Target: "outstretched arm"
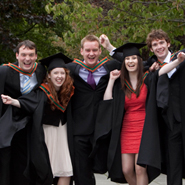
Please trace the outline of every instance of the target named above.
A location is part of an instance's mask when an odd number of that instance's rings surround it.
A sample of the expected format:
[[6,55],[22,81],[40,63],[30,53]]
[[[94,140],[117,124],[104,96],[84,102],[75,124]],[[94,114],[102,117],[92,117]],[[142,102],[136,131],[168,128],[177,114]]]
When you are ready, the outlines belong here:
[[121,62],[123,62],[123,53],[121,52],[115,52],[114,50],[116,49],[110,42],[108,37],[104,34],[102,34],[99,39],[100,39],[100,42],[103,47],[108,51],[109,51],[110,56],[115,59]]
[[120,76],[120,71],[116,69],[117,70],[114,70],[110,72],[110,76],[108,84],[106,89],[104,95],[103,99],[106,100],[113,99],[112,93],[115,80]]
[[4,104],[9,104],[14,106],[20,108],[21,106],[18,100],[16,99],[14,99],[9,96],[1,94],[1,97]]
[[110,52],[114,50],[115,49],[116,49],[110,42],[108,37],[104,34],[103,34],[99,37],[100,41],[100,42],[103,47]]
[[159,75],[158,73],[159,76],[169,72],[176,67],[185,60],[185,53],[183,52],[179,52],[177,56],[177,59],[172,62],[169,63],[164,66],[159,70]]

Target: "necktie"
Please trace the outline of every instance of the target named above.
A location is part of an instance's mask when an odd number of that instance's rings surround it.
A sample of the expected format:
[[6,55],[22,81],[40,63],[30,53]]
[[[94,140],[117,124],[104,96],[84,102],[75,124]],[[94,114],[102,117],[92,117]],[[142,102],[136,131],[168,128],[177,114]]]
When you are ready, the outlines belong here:
[[28,94],[31,90],[30,81],[30,77],[26,75],[24,75],[24,79],[22,93],[23,95]]
[[87,78],[87,82],[90,86],[91,84],[91,86],[94,90],[96,88],[96,84],[92,73],[90,70]]

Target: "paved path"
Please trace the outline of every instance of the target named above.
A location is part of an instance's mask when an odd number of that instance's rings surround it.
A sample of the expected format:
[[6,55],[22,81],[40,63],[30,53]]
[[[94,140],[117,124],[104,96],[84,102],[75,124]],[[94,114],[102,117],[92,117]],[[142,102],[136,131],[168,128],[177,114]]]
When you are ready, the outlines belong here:
[[[101,174],[95,174],[96,180],[96,185],[120,185],[122,184],[112,182],[108,179],[107,178],[107,174],[99,175]],[[151,181],[150,185],[167,185],[166,180],[166,175],[161,174],[161,175],[152,182]],[[185,180],[183,180],[183,185],[185,185]],[[125,184],[123,185],[127,185],[129,184]]]

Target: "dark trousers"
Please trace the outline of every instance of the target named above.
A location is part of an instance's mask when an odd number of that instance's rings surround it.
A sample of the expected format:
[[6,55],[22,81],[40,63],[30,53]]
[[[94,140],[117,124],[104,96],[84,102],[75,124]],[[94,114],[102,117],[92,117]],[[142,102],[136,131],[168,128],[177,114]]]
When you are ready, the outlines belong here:
[[8,147],[0,149],[0,185],[10,185],[10,171],[11,167],[10,169],[11,153],[11,147]]
[[182,132],[182,124],[175,121],[174,122],[174,127],[172,131],[168,129],[167,134],[167,152],[168,156],[167,163],[167,184],[170,185],[182,185],[183,167],[183,162],[185,158],[185,149],[183,143],[185,143],[185,137]]
[[92,135],[87,135],[89,136],[74,136],[74,161],[75,159],[74,166],[74,175],[75,185],[95,185],[95,178],[93,172],[93,162],[89,157],[90,154],[92,150]]

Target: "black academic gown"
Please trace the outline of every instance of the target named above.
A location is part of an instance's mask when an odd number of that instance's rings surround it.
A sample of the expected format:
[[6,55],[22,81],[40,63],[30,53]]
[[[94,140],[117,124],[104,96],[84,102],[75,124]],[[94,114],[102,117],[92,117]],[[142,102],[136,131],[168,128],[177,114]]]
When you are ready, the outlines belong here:
[[[53,179],[51,170],[47,148],[45,144],[44,138],[44,134],[41,122],[42,122],[42,118],[44,110],[45,104],[47,101],[47,97],[43,91],[39,90],[35,91],[37,92],[32,92],[28,94],[30,95],[23,96],[18,99],[21,105],[21,109],[27,116],[31,116],[31,119],[32,125],[30,126],[29,141],[28,147],[30,151],[29,154],[29,159],[26,170],[25,171],[26,176],[29,177],[30,181],[34,181],[47,185],[51,184]],[[34,167],[35,171],[31,171],[32,167]]]
[[[0,68],[1,74],[4,76],[1,80],[0,90],[1,94],[9,95],[10,96],[14,98],[17,98],[22,95],[20,91],[20,79],[19,72],[18,72],[11,68],[7,66],[1,66]],[[10,123],[10,118],[12,118],[12,116],[15,116],[15,120],[13,120],[17,123],[18,119],[16,116],[19,111],[19,110],[15,108],[13,110],[10,105],[4,105],[0,99],[0,112],[1,118],[6,114],[8,115],[5,120],[5,121],[0,120],[0,128],[1,126],[0,132],[0,136],[3,136],[6,132],[8,129],[10,132],[10,136],[12,132],[12,129],[9,130],[10,126],[11,127]],[[40,85],[44,77],[45,77],[46,71],[43,65],[40,64],[39,63],[35,72],[38,84],[35,87],[35,89]],[[26,130],[21,133],[17,134],[18,142],[15,139],[14,145],[15,143],[16,147],[20,146],[25,152],[25,154],[27,150],[27,149],[26,145],[22,146],[22,144],[18,141],[24,141],[28,139],[25,137],[27,134],[27,130],[25,129]],[[24,165],[23,167],[21,163],[20,165],[23,170],[26,166],[26,154],[24,156],[24,153],[19,154],[21,155],[18,154],[19,158],[22,154],[23,156],[22,161],[24,161]],[[19,161],[13,151],[12,156],[14,157],[14,161],[18,162]],[[21,129],[18,124],[17,124],[14,129],[15,130],[17,131]],[[4,147],[10,146],[10,144],[6,142],[5,146],[1,144],[1,148]],[[22,151],[20,150],[15,150],[16,153]],[[18,61],[13,64],[18,65]],[[20,170],[16,168],[16,173]],[[22,169],[19,174],[23,175],[22,174]],[[14,171],[11,175],[15,175]],[[8,109],[12,109],[10,111],[10,113]],[[13,170],[12,166],[10,170]],[[12,185],[15,182],[11,182]],[[24,184],[23,181],[22,179],[22,184]],[[1,139],[0,142],[2,141]]]
[[[185,116],[184,112],[185,108],[185,96],[184,98],[185,90],[184,80],[185,78],[185,61],[180,64],[180,65],[176,67],[176,72],[172,75],[171,79],[172,79],[176,78],[179,84],[179,96],[180,102],[175,102],[180,104],[180,110],[175,110],[172,103],[176,103],[171,99],[170,92],[170,80],[167,75],[163,75],[159,77],[157,87],[157,104],[160,109],[160,114],[162,118],[161,121],[160,128],[163,133],[162,135],[161,133],[162,153],[162,173],[167,173],[168,161],[167,159],[168,151],[166,151],[166,142],[167,142],[166,138],[167,136],[165,135],[167,128],[173,132],[174,120],[174,111],[180,111],[182,130],[181,129],[182,135],[182,141],[183,145],[182,146],[184,159],[185,157],[185,141],[184,143],[185,138],[183,138],[185,134]],[[172,61],[176,59],[177,55],[180,51],[179,51],[177,52],[176,52],[172,60]],[[183,173],[183,178],[185,178],[185,173]],[[185,165],[184,160],[183,162],[183,168]],[[183,49],[182,52],[185,52],[185,49]],[[174,147],[174,151],[176,150]]]
[[[68,124],[72,129],[72,133],[73,137],[79,136],[85,138],[89,137],[92,138],[94,133],[95,126],[95,122],[97,114],[99,103],[103,98],[104,92],[106,88],[108,82],[110,70],[111,71],[115,69],[120,69],[121,63],[116,60],[110,60],[103,64],[103,66],[107,72],[107,74],[101,77],[95,89],[94,89],[86,82],[79,76],[80,67],[82,67],[80,65],[75,63],[71,63],[67,64],[67,67],[70,71],[72,77],[73,77],[74,81],[74,85],[75,89],[73,97],[71,99],[71,115],[68,119]],[[92,159],[93,163],[93,167],[87,170],[89,173],[95,172],[100,173],[105,173],[105,169],[102,169],[102,165],[94,158]],[[84,171],[78,169],[79,166],[74,164],[75,168],[73,172],[74,172],[74,176],[75,178],[75,172],[77,177],[79,172],[83,174],[87,171],[85,168]],[[80,156],[88,156],[90,153],[88,148],[88,150],[84,148],[84,150],[80,150]],[[76,148],[79,146],[75,146]],[[90,145],[89,148],[91,147]]]
[[[71,113],[70,109],[71,106],[69,101],[65,114],[59,110],[55,110],[54,113],[48,109],[48,98],[44,92],[40,89],[37,90],[32,92],[27,95],[19,97],[18,99],[21,105],[20,113],[24,115],[18,122],[13,119],[15,118],[7,116],[12,113],[12,109],[8,109],[6,116],[6,119],[10,118],[11,126],[7,130],[9,129],[9,134],[3,137],[2,138],[4,142],[0,142],[4,145],[3,146],[11,144],[11,140],[15,133],[22,128],[24,128],[29,122],[33,123],[29,126],[28,138],[29,136],[28,143],[28,148],[29,148],[27,164],[24,174],[32,183],[36,182],[43,185],[51,185],[53,181],[53,177],[49,160],[48,150],[47,149],[44,138],[44,134],[42,124],[51,124],[55,126],[59,126],[59,121],[66,122],[66,112],[69,117]],[[73,144],[71,135],[72,131],[71,127],[69,125],[67,128],[69,145],[69,149],[72,161],[73,159]]]
[[[44,185],[48,185],[52,184],[53,178],[49,161],[49,158],[47,148],[45,143],[44,136],[43,128],[42,124],[47,124],[57,126],[59,126],[60,119],[64,125],[65,122],[66,124],[67,115],[70,116],[70,110],[71,106],[69,101],[69,103],[65,113],[56,109],[53,112],[50,108],[50,106],[48,103],[48,98],[44,92],[42,90],[38,89],[37,91],[31,93],[27,96],[23,96],[19,98],[19,101],[21,105],[21,110],[31,114],[33,113],[32,120],[32,124],[30,136],[30,141],[29,145],[30,151],[30,163],[34,166],[37,177],[36,181],[39,182]],[[68,144],[71,157],[71,158],[73,162],[73,154],[72,149],[73,151],[72,131],[70,126],[67,127],[68,137]],[[30,173],[30,168],[27,168],[27,172],[32,179],[32,173]],[[34,175],[33,179],[34,177],[35,179],[35,173]]]
[[[124,113],[124,106],[125,96],[121,88],[120,79],[116,79],[113,91],[113,100],[108,100],[102,101],[99,106],[95,131],[95,140],[94,149],[91,155],[95,155],[100,161],[103,159],[107,158],[107,164],[103,163],[107,169],[109,174],[109,178],[113,181],[121,183],[127,183],[122,172],[121,161],[121,154],[120,135]],[[147,85],[148,91],[146,103],[146,116],[145,121],[139,154],[137,164],[143,166],[147,166],[148,177],[150,182],[160,174],[161,164],[161,158],[159,139],[159,135],[155,135],[158,133],[158,126],[156,96],[156,85],[157,81],[158,71],[153,73],[149,73],[145,80],[145,84]],[[105,145],[107,145],[108,151],[101,151],[102,145],[105,149]],[[152,137],[148,140],[144,139],[146,138],[148,139],[148,135]]]
[[[19,109],[11,106],[12,105],[7,105],[3,104],[1,98],[0,101],[0,116],[1,114],[0,123],[0,148],[4,148],[10,146],[11,144],[11,140],[13,135],[20,130],[25,127],[25,125],[19,124],[19,119],[21,120],[23,117],[20,118],[21,113]],[[0,66],[0,71],[3,76],[1,80],[0,93],[4,94],[16,99],[23,95],[21,93],[20,90],[20,73],[11,68],[7,66]],[[37,89],[42,82],[45,76],[46,72],[44,65],[38,64],[38,66],[35,72],[37,80],[37,84],[34,88],[33,90]],[[14,121],[17,123],[14,126],[11,124],[12,116],[14,116]],[[18,61],[13,64],[18,65]],[[17,118],[17,114],[19,115]],[[8,110],[8,111],[5,110],[9,109]]]
[[122,65],[116,60],[110,60],[104,64],[103,65],[107,72],[107,74],[101,77],[99,82],[96,87],[93,91],[92,87],[79,76],[80,65],[75,63],[71,63],[67,64],[67,67],[70,71],[72,77],[73,77],[74,81],[74,85],[75,89],[73,97],[71,98],[72,108],[72,115],[70,119],[69,117],[68,123],[72,125],[73,125],[73,134],[76,135],[89,135],[93,133],[94,129],[97,110],[99,102],[103,99],[103,95],[106,88],[109,77],[110,70],[111,71],[115,69],[120,69],[120,65]]

